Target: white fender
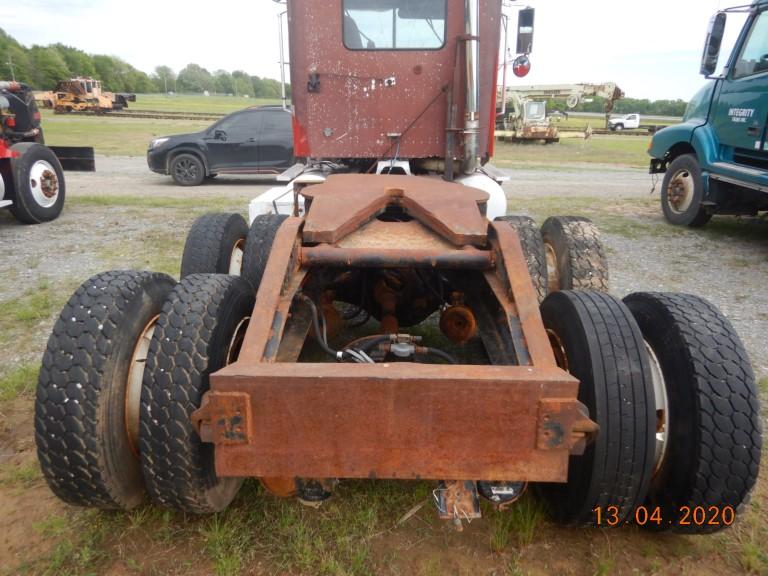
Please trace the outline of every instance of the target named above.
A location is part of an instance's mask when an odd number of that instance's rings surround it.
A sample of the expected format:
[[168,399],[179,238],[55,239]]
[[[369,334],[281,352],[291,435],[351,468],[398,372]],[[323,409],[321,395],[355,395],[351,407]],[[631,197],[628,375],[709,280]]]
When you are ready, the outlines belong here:
[[486,216],[491,221],[500,216],[504,216],[507,212],[507,200],[505,192],[499,184],[492,178],[480,172],[470,175],[462,176],[456,179],[456,182],[466,186],[479,189],[489,194],[489,199],[487,205],[487,211]]

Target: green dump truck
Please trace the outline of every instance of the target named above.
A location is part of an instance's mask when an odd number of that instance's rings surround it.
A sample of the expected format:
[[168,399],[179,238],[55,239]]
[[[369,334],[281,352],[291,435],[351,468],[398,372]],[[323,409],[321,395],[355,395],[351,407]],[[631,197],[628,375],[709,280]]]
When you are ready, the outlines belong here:
[[[666,219],[673,224],[695,227],[704,226],[714,214],[755,215],[768,209],[768,143],[766,132],[768,125],[768,0],[755,0],[751,5],[735,7],[717,13],[711,19],[702,57],[701,73],[711,80],[690,101],[682,123],[663,129],[655,134],[649,148],[652,174],[664,174],[661,191],[661,204]],[[748,12],[748,17],[721,75],[715,75],[728,12]]]

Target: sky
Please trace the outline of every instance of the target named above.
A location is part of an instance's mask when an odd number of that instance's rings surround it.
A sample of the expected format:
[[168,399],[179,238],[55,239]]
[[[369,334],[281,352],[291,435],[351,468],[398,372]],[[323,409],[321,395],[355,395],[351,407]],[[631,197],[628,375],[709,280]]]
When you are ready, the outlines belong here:
[[[137,68],[149,73],[158,65],[168,65],[177,72],[191,61],[209,69],[243,70],[253,75],[280,79],[277,14],[285,8],[271,0],[220,0],[198,4],[182,0],[0,0],[0,27],[24,45],[62,43],[93,53],[105,53],[120,57]],[[527,4],[537,9],[531,73],[519,83],[528,84],[616,82],[629,97],[656,99],[689,99],[705,81],[698,73],[700,56],[709,18],[717,9],[744,3],[737,0],[646,0],[639,2],[596,0],[528,0]],[[729,24],[729,28],[737,28],[736,17]],[[513,5],[527,5],[524,0]]]

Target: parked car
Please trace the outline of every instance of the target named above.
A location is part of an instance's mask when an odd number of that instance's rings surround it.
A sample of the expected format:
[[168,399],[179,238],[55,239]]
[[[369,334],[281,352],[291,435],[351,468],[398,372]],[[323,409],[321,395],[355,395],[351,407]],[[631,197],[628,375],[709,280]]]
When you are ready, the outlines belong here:
[[193,186],[201,184],[204,179],[227,173],[236,174],[277,175],[292,165],[294,159],[291,112],[279,106],[262,106],[242,110],[224,117],[202,132],[160,137],[152,140],[147,151],[147,162],[152,171],[162,174],[170,175],[177,184],[183,186]]

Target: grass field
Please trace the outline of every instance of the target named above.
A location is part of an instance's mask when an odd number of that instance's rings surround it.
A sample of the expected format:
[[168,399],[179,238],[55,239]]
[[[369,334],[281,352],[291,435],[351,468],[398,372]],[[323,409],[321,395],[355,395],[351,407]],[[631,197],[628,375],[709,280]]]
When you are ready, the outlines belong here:
[[[139,156],[144,155],[150,139],[160,136],[199,131],[210,125],[212,121],[128,118],[122,117],[72,115],[58,115],[46,110],[43,114],[43,124],[46,136],[46,142],[52,145],[73,146],[93,146],[97,154]],[[571,163],[609,164],[642,168],[647,166],[646,150],[650,137],[637,136],[594,135],[590,140],[564,138],[560,143],[545,146],[537,143],[527,144],[509,144],[497,143],[494,162],[501,166],[560,166]],[[189,111],[199,106],[198,111],[204,111],[201,97],[179,97],[185,100],[165,102],[168,111]],[[147,109],[163,110],[152,101],[147,105]],[[227,104],[225,97],[211,97],[222,101],[221,106]],[[158,100],[165,96],[152,96]]]
[[588,140],[580,139],[563,139],[558,143],[545,145],[538,143],[512,144],[496,143],[493,163],[501,167],[507,166],[526,167],[545,167],[549,170],[555,170],[566,165],[576,163],[598,164],[602,170],[608,164],[620,167],[647,168],[649,158],[646,153],[650,137],[637,136],[595,135]]
[[280,104],[280,99],[262,99],[215,95],[210,96],[190,95],[138,94],[136,102],[129,103],[129,110],[146,110],[192,112],[227,113],[248,107],[269,104]]
[[147,119],[99,116],[57,115],[49,111],[43,111],[43,126],[47,144],[65,146],[92,146],[97,154],[139,156],[145,154],[150,140],[158,136],[199,131],[213,122],[206,121]]

